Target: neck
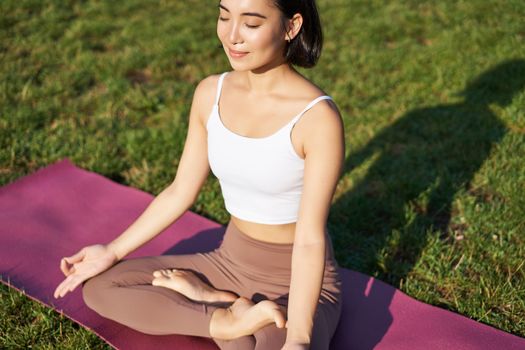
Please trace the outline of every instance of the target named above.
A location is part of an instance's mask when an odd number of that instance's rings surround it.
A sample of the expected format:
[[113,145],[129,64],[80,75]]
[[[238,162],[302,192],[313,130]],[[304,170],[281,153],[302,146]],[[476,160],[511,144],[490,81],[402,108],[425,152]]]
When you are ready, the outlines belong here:
[[283,82],[290,78],[293,75],[297,74],[296,70],[290,65],[286,63],[281,64],[269,67],[262,67],[252,70],[242,72],[244,83],[250,94],[257,95],[266,95],[277,92],[283,88]]

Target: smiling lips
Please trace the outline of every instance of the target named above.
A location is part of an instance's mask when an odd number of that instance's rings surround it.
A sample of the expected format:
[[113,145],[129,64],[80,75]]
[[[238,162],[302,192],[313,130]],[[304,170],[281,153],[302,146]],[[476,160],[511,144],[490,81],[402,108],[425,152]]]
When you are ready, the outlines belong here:
[[245,56],[249,53],[247,52],[237,51],[230,49],[229,48],[229,53],[231,57],[236,58],[240,58]]

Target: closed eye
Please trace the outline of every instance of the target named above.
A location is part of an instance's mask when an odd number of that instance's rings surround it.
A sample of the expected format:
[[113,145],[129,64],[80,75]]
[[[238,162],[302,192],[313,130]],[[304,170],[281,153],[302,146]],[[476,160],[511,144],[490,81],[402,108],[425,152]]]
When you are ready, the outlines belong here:
[[[246,26],[247,27],[251,29],[260,27],[260,25],[253,25],[245,24]],[[227,18],[219,17],[219,20],[224,22],[225,21],[230,20]]]

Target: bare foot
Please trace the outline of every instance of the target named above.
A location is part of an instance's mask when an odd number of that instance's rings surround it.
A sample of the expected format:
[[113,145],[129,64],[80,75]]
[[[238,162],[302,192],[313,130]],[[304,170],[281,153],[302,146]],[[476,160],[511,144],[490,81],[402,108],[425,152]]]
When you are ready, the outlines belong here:
[[227,309],[218,309],[213,313],[210,325],[210,334],[213,338],[225,340],[231,340],[243,336],[252,334],[259,329],[271,323],[276,323],[277,328],[283,328],[285,325],[285,314],[279,305],[272,301],[268,300],[264,300],[256,304],[244,297],[240,297]]
[[151,285],[168,288],[176,291],[195,301],[202,302],[234,302],[238,297],[236,294],[230,292],[217,290],[205,283],[197,276],[193,272],[189,271],[174,269],[162,269],[153,272],[154,278]]

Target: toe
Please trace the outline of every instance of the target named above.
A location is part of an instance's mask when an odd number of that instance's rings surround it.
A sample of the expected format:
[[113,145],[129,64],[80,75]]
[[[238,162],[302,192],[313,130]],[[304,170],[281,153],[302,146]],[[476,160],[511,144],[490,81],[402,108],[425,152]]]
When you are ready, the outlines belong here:
[[286,321],[283,314],[282,313],[279,309],[274,309],[273,312],[273,317],[277,327],[280,328],[284,328],[286,323]]
[[234,301],[238,299],[239,298],[235,295],[231,293],[227,292],[221,292],[220,297],[222,302],[223,301]]
[[171,283],[171,279],[167,276],[163,274],[159,275],[161,276],[155,277],[152,281],[152,285],[158,286],[162,286],[169,287],[170,283]]
[[154,278],[151,283],[154,286],[161,286],[162,280],[161,278]]
[[251,300],[246,297],[242,296],[236,299],[238,300],[235,300],[239,303],[246,303],[251,304],[252,302]]
[[170,276],[172,273],[170,269],[162,269],[164,270],[160,270],[162,271],[162,275],[165,276]]

